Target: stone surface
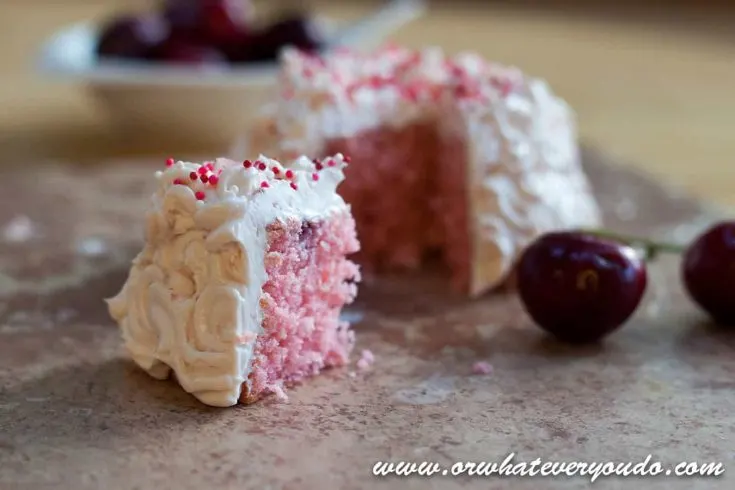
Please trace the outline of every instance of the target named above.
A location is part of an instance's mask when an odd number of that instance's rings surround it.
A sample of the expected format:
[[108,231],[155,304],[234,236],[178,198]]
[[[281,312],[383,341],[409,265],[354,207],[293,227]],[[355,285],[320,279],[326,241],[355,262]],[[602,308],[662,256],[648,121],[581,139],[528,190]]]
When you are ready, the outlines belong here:
[[[68,489],[264,488],[279,489],[457,488],[544,489],[589,487],[588,478],[411,477],[378,479],[370,474],[375,461],[432,461],[448,466],[457,461],[500,461],[513,451],[517,461],[643,461],[648,454],[666,466],[681,461],[722,462],[727,472],[719,478],[678,479],[664,476],[642,480],[599,478],[594,487],[671,489],[732,488],[735,426],[735,335],[712,328],[684,296],[677,281],[677,258],[665,258],[654,266],[647,300],[633,320],[599,348],[572,349],[553,343],[532,325],[511,294],[494,294],[471,302],[449,295],[435,276],[371,279],[363,285],[358,303],[345,314],[357,321],[358,348],[351,368],[332,371],[290,391],[288,404],[269,400],[247,407],[213,409],[202,406],[172,383],[152,380],[129,363],[102,300],[119,290],[142,237],[141,212],[151,189],[153,164],[112,162],[96,167],[53,165],[6,171],[2,180],[0,255],[0,489]],[[586,150],[584,162],[607,214],[607,224],[617,230],[686,240],[718,216],[704,206]],[[369,371],[356,369],[360,349],[371,349],[377,361]],[[472,375],[474,362],[490,362],[492,374]]]

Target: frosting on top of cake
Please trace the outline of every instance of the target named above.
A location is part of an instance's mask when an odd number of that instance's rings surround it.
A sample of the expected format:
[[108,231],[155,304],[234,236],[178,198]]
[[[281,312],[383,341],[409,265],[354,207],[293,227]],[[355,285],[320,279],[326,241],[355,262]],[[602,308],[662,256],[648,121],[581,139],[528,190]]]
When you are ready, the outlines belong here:
[[446,55],[440,48],[426,48],[419,50],[393,46],[389,46],[366,54],[348,50],[337,50],[324,58],[294,49],[284,50],[281,59],[282,96],[289,98],[289,93],[304,90],[322,90],[336,97],[358,98],[366,92],[379,91],[388,88],[396,89],[400,97],[412,102],[435,99],[447,94],[459,99],[491,97],[497,95],[505,96],[521,85],[525,77],[519,69],[489,62],[474,53],[461,53],[454,56]]
[[[553,95],[544,80],[527,76],[517,68],[487,61],[475,53],[446,54],[439,48],[414,49],[390,46],[367,54],[344,49],[332,52],[327,56],[317,56],[294,49],[287,49],[282,52],[279,79],[279,94],[274,105],[265,109],[263,114],[271,123],[271,138],[277,137],[279,150],[290,156],[306,153],[320,153],[325,139],[353,136],[363,130],[382,126],[401,127],[410,122],[433,116],[457,119],[445,126],[461,124],[484,124],[485,119],[494,119],[499,112],[508,112],[524,120],[530,120],[539,109],[546,106],[563,106],[563,112],[570,112],[563,101]],[[494,149],[489,143],[482,151],[490,153]]]
[[201,164],[168,159],[165,170],[155,173],[159,183],[146,216],[146,237],[143,249],[134,260],[128,279],[119,294],[108,301],[110,314],[120,325],[127,349],[136,363],[154,377],[165,378],[173,371],[184,389],[209,405],[226,406],[235,405],[248,378],[256,336],[262,331],[261,291],[267,278],[264,265],[267,246],[265,228],[276,220],[294,218],[309,221],[350,209],[335,191],[344,178],[345,157],[339,154],[321,161],[299,158],[285,166],[264,156],[243,162],[221,159]]
[[304,156],[297,158],[285,166],[275,160],[262,155],[255,160],[247,160],[239,162],[221,157],[211,162],[195,163],[167,159],[166,170],[154,173],[160,184],[155,196],[162,197],[169,192],[191,194],[196,200],[210,203],[233,199],[249,200],[267,193],[289,201],[309,201],[308,197],[318,198],[313,201],[319,201],[320,214],[324,206],[323,199],[334,200],[339,204],[341,200],[335,193],[338,186],[344,179],[343,169],[349,161],[348,157],[338,154],[323,160],[311,160]]

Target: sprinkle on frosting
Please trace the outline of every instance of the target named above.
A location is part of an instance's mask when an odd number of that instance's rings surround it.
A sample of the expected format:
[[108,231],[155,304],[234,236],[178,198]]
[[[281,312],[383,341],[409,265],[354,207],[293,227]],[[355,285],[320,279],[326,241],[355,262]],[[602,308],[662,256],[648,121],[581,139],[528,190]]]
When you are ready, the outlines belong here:
[[349,159],[339,153],[324,160],[310,159],[301,157],[284,166],[279,162],[262,155],[254,161],[246,160],[241,164],[221,157],[214,162],[207,162],[200,164],[167,159],[165,171],[156,173],[156,178],[160,180],[165,189],[171,186],[185,186],[191,189],[195,198],[200,201],[208,199],[212,191],[231,192],[235,189],[240,196],[248,196],[265,189],[281,188],[285,185],[291,192],[306,188],[311,189],[325,181],[334,190],[344,178],[343,170],[346,166]]
[[326,57],[320,57],[294,49],[288,49],[283,52],[281,61],[283,69],[279,78],[283,99],[290,100],[295,93],[319,90],[334,101],[356,102],[364,92],[379,92],[392,89],[402,99],[409,102],[436,101],[446,93],[452,94],[455,98],[484,100],[490,97],[506,97],[523,83],[523,76],[519,69],[488,62],[474,52],[450,56],[435,48],[416,50],[392,46],[366,53],[340,49]]

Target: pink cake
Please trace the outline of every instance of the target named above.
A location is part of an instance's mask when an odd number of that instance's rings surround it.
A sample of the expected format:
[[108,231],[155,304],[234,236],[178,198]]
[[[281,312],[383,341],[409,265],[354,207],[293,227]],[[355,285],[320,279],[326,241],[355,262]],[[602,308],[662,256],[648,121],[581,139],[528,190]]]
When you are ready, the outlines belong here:
[[236,162],[223,159],[203,164],[168,161],[166,170],[157,173],[158,185],[147,216],[145,247],[134,260],[130,274],[120,293],[109,301],[110,315],[119,323],[127,349],[136,363],[154,377],[162,380],[173,374],[184,389],[208,405],[223,406],[253,402],[270,393],[282,394],[284,388],[326,368],[345,364],[353,345],[353,334],[339,316],[343,305],[354,300],[360,275],[357,266],[345,257],[359,249],[350,208],[335,191],[343,179],[344,158],[339,154],[324,160],[319,168],[309,159],[299,158],[286,167],[263,156],[254,161]]
[[355,258],[367,271],[418,269],[429,259],[438,257],[447,269],[455,289],[476,296],[505,282],[522,248],[537,235],[553,229],[599,225],[600,214],[579,161],[574,115],[567,105],[552,93],[545,82],[525,76],[519,70],[490,63],[471,53],[450,57],[435,49],[415,50],[390,47],[366,55],[344,51],[322,58],[294,51],[283,52],[278,96],[252,133],[250,148],[287,158],[300,154],[325,155],[340,151],[352,158],[347,181],[338,191],[352,207],[361,241],[361,253]]

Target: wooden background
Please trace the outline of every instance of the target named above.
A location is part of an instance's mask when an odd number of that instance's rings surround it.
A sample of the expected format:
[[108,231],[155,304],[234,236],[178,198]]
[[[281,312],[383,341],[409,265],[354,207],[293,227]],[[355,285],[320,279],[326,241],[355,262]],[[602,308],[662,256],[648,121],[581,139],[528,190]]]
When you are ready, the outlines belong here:
[[[732,156],[735,152],[735,39],[732,2],[674,2],[683,6],[675,9],[672,2],[594,2],[598,7],[578,7],[582,2],[556,2],[441,0],[432,2],[431,14],[397,33],[393,40],[413,46],[439,44],[451,51],[471,48],[489,57],[521,67],[529,73],[547,78],[554,88],[577,109],[584,139],[616,156],[620,160],[678,184],[693,193],[726,204],[735,204],[735,167]],[[115,141],[115,131],[89,101],[83,87],[45,80],[34,73],[33,58],[44,39],[60,27],[82,19],[99,19],[121,9],[143,8],[152,2],[135,0],[4,0],[0,5],[0,160],[6,163],[28,165],[30,161],[45,158],[98,158],[152,152],[148,149],[130,147]],[[338,18],[352,19],[368,11],[375,2],[351,1],[315,1],[309,3]]]

